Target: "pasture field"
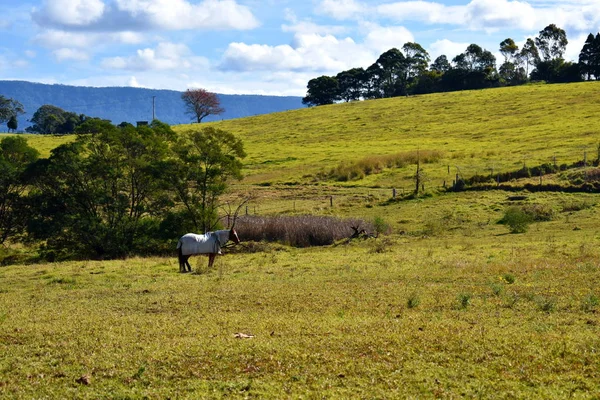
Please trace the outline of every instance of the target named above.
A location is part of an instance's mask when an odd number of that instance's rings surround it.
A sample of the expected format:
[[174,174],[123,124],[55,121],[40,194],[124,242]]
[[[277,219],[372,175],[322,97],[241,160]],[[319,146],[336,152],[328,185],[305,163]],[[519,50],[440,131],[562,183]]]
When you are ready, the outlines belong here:
[[[227,199],[234,203],[250,195],[248,214],[269,215],[307,214],[382,220],[391,226],[391,234],[365,240],[342,241],[327,247],[298,249],[281,244],[247,243],[216,261],[214,270],[206,271],[207,258],[191,258],[195,273],[180,275],[175,257],[0,266],[0,398],[476,398],[600,398],[600,203],[597,193],[521,192],[498,191],[446,193],[439,188],[459,174],[465,179],[475,174],[512,171],[545,163],[571,164],[586,157],[589,164],[598,157],[600,82],[562,85],[539,85],[456,93],[446,93],[327,106],[209,124],[240,136],[247,152],[244,180],[233,185]],[[508,206],[533,208],[545,221],[533,223],[525,234],[509,234],[507,226],[498,224]],[[416,152],[431,159],[422,163],[426,193],[417,199],[404,198],[414,187],[415,163],[409,162],[393,169],[384,165],[387,156],[410,160]],[[377,172],[356,181],[326,177],[332,169],[363,169],[365,165]],[[46,157],[54,146],[73,138],[28,135],[30,142]],[[589,167],[568,172],[587,178],[599,172]],[[544,182],[562,182],[569,178],[564,173],[544,176]],[[178,132],[205,126],[195,124],[173,127]],[[536,176],[513,184],[535,183]],[[392,199],[392,188],[398,189],[398,199]]]
[[[272,244],[244,244],[247,250],[218,258],[214,270],[206,271],[206,258],[192,258],[194,274],[179,274],[176,258],[150,258],[109,261],[87,261],[0,267],[0,398],[353,398],[598,398],[600,394],[600,299],[600,264],[598,212],[592,195],[535,194],[527,201],[538,204],[587,204],[583,207],[557,208],[552,221],[533,224],[527,233],[515,235],[496,223],[509,193],[493,192],[484,194],[463,193],[372,207],[384,208],[404,222],[404,233],[319,248],[298,249]],[[254,337],[235,338],[239,332]]]

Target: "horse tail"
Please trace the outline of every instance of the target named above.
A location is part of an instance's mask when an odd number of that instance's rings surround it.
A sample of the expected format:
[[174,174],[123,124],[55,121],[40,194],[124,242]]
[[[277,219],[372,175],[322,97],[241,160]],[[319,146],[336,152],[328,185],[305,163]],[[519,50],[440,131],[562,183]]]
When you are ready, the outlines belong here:
[[176,246],[177,249],[181,249],[182,245],[182,240],[180,239],[177,244],[177,248]]

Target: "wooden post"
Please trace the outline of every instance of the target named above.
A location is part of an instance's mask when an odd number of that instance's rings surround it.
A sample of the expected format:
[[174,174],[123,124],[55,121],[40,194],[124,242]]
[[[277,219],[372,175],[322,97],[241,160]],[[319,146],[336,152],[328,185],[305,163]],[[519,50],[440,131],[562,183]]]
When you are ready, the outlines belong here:
[[330,206],[333,207],[333,196],[330,196]]
[[395,199],[396,197],[396,190],[397,189],[393,188],[392,193],[393,198]]

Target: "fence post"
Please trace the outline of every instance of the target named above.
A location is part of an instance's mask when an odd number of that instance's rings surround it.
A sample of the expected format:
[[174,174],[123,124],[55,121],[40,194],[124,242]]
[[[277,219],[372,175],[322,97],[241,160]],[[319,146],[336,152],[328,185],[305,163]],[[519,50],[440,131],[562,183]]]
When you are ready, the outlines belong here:
[[333,207],[333,196],[330,196],[330,206]]
[[396,197],[396,190],[397,189],[393,188],[392,193],[393,198],[395,199]]

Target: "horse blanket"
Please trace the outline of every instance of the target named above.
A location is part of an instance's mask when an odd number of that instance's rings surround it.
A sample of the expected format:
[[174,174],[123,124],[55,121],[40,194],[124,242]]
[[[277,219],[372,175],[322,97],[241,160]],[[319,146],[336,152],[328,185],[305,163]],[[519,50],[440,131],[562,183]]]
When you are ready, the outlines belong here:
[[220,230],[213,232],[208,232],[205,234],[199,234],[189,233],[181,237],[177,245],[177,249],[181,248],[183,256],[198,254],[205,254],[210,253],[221,254],[221,248],[229,239],[230,230]]

